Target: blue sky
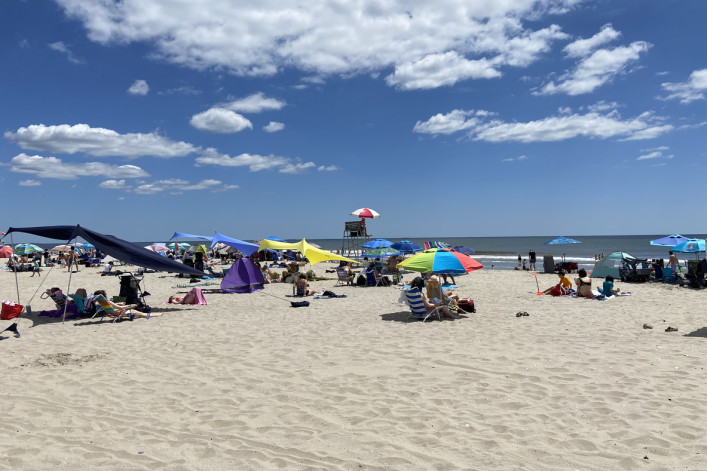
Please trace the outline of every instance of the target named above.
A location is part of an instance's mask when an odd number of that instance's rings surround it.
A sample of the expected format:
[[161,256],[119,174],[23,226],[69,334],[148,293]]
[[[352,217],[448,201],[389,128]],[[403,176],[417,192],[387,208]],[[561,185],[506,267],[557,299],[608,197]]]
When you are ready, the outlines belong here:
[[82,0],[31,1],[6,0],[0,4],[1,115],[0,180],[5,196],[3,227],[77,223],[132,240],[166,239],[175,231],[202,234],[222,233],[245,240],[277,235],[286,238],[339,238],[350,211],[369,206],[383,215],[368,226],[376,237],[702,233],[707,120],[707,28],[707,1],[673,0],[496,0],[252,2],[255,6],[224,0],[194,2]]

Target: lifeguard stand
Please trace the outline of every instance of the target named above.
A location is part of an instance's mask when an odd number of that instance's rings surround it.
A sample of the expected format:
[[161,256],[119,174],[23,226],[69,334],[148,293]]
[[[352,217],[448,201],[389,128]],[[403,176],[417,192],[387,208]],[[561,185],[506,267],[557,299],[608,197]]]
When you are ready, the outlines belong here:
[[345,223],[345,228],[342,240],[342,244],[341,255],[349,258],[356,257],[363,244],[369,241],[371,237],[368,233],[364,221],[350,221]]

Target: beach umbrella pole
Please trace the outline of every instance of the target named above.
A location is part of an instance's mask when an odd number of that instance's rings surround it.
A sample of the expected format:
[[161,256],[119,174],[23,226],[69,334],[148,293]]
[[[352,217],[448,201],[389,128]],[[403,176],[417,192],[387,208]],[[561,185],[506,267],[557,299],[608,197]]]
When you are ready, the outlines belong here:
[[533,273],[533,275],[536,281],[537,292],[535,293],[538,295],[542,295],[542,293],[539,288],[539,284],[537,278],[537,273]]
[[[67,291],[65,295],[66,298],[64,304],[64,311],[62,317],[62,324],[66,323],[65,322],[66,313],[68,305],[68,294],[70,291],[71,280],[72,276],[72,272],[73,272],[71,268],[73,263],[73,259],[69,259],[69,278],[67,287]],[[77,240],[77,236],[74,240],[75,244]]]
[[[19,285],[17,275],[17,270],[16,261],[13,265],[16,283],[17,297],[17,304],[21,304],[20,300]],[[12,233],[10,233],[11,245],[13,248],[13,252],[12,257],[14,257],[14,242]]]

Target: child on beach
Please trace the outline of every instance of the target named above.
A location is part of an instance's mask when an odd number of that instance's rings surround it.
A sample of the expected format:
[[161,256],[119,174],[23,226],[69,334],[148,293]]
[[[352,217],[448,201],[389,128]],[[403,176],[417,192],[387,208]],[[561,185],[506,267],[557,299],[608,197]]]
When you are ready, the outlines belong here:
[[548,294],[554,296],[559,296],[568,294],[569,289],[571,288],[572,284],[571,280],[567,277],[565,272],[561,269],[558,273],[559,279],[560,277],[560,282],[556,285],[543,291],[543,294]]
[[41,264],[39,259],[35,258],[34,261],[33,273],[32,273],[31,277],[34,277],[35,275],[36,274],[41,277],[40,268],[40,266]]
[[609,297],[619,293],[621,289],[617,288],[614,288],[614,279],[612,275],[608,275],[603,283],[602,295]]

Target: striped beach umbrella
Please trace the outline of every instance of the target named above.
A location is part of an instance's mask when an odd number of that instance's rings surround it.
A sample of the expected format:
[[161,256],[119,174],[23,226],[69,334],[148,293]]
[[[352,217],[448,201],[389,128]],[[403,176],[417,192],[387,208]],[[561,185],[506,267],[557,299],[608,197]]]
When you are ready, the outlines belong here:
[[19,244],[15,246],[14,250],[16,254],[21,255],[29,254],[37,252],[42,252],[43,249],[33,244]]
[[467,255],[447,249],[432,248],[419,253],[398,264],[397,267],[413,271],[424,273],[453,274],[460,274],[472,272],[483,268],[482,264]]

